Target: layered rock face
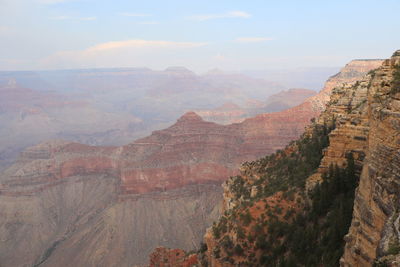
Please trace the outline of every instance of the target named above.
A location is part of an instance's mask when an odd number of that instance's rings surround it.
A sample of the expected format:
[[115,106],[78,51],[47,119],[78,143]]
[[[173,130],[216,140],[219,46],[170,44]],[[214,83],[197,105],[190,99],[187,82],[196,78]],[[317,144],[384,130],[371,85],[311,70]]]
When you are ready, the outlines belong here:
[[368,138],[366,142],[368,147],[366,160],[361,173],[360,184],[357,190],[354,206],[353,220],[348,234],[345,239],[346,243],[345,252],[341,262],[341,266],[372,266],[375,262],[392,266],[399,266],[400,262],[399,258],[399,203],[400,189],[399,185],[400,173],[399,165],[400,159],[399,155],[400,145],[399,133],[400,113],[400,97],[398,85],[395,76],[399,76],[400,56],[400,51],[397,51],[390,60],[386,60],[381,68],[374,72],[368,88],[368,105],[369,131]]
[[83,175],[111,174],[120,178],[120,193],[145,193],[155,191],[163,191],[180,187],[185,185],[209,182],[219,183],[231,175],[235,174],[237,166],[243,161],[250,160],[272,152],[280,148],[301,134],[304,126],[317,113],[310,113],[306,110],[299,108],[285,113],[275,113],[262,115],[246,120],[242,123],[223,126],[213,123],[204,121],[196,114],[192,112],[187,113],[178,120],[176,124],[164,130],[156,131],[150,136],[121,147],[98,147],[62,141],[52,141],[32,147],[23,152],[19,161],[4,172],[2,180],[2,194],[11,195],[27,195],[38,192],[51,185],[61,183],[69,177]]
[[312,97],[310,100],[313,102],[314,106],[318,106],[324,110],[325,105],[330,99],[331,92],[334,87],[339,87],[344,83],[350,83],[358,81],[362,77],[371,70],[378,68],[382,64],[383,60],[375,59],[359,59],[357,60],[353,60],[344,67],[340,72],[333,76],[328,79],[320,93],[316,96]]

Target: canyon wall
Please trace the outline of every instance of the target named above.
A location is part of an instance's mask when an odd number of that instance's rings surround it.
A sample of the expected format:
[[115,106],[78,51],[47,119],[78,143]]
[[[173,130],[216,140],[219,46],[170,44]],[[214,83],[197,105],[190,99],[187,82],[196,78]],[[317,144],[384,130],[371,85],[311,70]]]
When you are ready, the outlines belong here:
[[399,129],[400,117],[400,100],[399,87],[400,51],[397,51],[391,59],[385,61],[382,67],[375,71],[372,75],[368,89],[368,104],[369,132],[367,140],[366,160],[363,166],[359,186],[356,192],[356,196],[352,223],[348,234],[345,239],[346,243],[345,252],[341,262],[341,266],[372,266],[374,262],[384,264],[388,266],[396,266],[400,265],[399,246],[399,203],[400,189],[399,185],[400,171],[399,167],[400,157],[399,153],[400,147]]

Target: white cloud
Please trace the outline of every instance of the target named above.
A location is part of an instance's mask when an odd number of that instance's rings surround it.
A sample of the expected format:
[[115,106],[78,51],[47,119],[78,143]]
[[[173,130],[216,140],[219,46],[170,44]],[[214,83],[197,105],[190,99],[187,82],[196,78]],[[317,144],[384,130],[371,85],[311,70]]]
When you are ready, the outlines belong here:
[[163,41],[158,41],[146,40],[134,39],[136,40],[116,41],[103,43],[90,47],[83,51],[90,53],[123,48],[149,48],[147,47],[156,48],[175,48],[196,47],[203,46],[208,43],[185,42]]
[[229,11],[229,12],[218,14],[210,14],[196,15],[188,17],[188,18],[192,20],[203,21],[214,19],[231,18],[250,18],[251,16],[252,15],[248,13],[243,11]]
[[97,19],[98,18],[91,16],[93,17],[79,17],[63,16],[54,16],[56,17],[51,17],[48,19],[57,20],[70,20],[87,21],[92,21]]
[[151,16],[150,14],[136,13],[122,12],[124,13],[120,13],[118,14],[122,16],[133,17],[147,17]]
[[261,37],[240,37],[242,38],[238,38],[234,41],[238,42],[243,43],[251,43],[262,42],[274,40],[273,38]]
[[57,66],[62,68],[67,67],[65,68],[96,66],[121,66],[132,65],[133,61],[142,62],[146,62],[153,61],[159,63],[162,57],[167,57],[173,54],[174,61],[176,57],[176,53],[169,53],[169,50],[179,50],[179,54],[182,54],[186,49],[197,48],[207,45],[207,43],[189,42],[180,42],[160,40],[144,40],[137,39],[133,40],[117,41],[102,43],[80,50],[60,51],[45,58],[43,58],[39,64],[41,68],[46,68],[50,66]]

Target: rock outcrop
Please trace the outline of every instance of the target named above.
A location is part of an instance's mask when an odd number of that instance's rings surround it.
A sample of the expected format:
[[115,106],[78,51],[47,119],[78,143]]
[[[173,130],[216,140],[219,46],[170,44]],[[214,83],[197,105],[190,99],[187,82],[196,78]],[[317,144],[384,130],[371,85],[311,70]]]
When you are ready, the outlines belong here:
[[345,239],[346,243],[345,252],[341,262],[341,266],[372,266],[374,262],[383,266],[399,266],[400,262],[399,229],[399,221],[400,171],[399,167],[400,157],[400,127],[400,93],[399,83],[400,69],[400,51],[397,51],[391,59],[385,61],[382,67],[372,73],[368,88],[367,101],[368,105],[367,110],[369,129],[367,140],[365,141],[367,146],[365,162],[363,166],[359,186],[356,193],[352,223],[348,234]]

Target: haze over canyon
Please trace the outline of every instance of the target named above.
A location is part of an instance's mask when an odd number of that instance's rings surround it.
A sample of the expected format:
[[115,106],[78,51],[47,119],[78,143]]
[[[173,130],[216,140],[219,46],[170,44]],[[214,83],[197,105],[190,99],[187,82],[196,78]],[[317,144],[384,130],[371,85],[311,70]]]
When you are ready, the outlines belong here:
[[[159,245],[189,249],[198,248],[206,228],[218,218],[222,196],[220,184],[230,176],[238,174],[239,164],[273,153],[301,135],[311,119],[317,117],[323,109],[333,88],[347,82],[353,82],[381,64],[381,60],[355,60],[346,65],[340,72],[329,79],[322,90],[316,95],[309,91],[293,89],[270,97],[271,101],[258,105],[261,111],[272,103],[286,107],[301,102],[302,95],[310,96],[297,106],[277,112],[265,113],[246,119],[233,113],[217,114],[217,119],[241,121],[232,124],[222,125],[206,121],[194,112],[187,112],[168,128],[155,131],[150,135],[122,146],[109,146],[99,147],[60,140],[50,141],[25,149],[16,162],[1,174],[0,206],[3,212],[0,231],[4,245],[0,246],[3,257],[0,261],[7,264],[49,266],[66,266],[72,262],[78,266],[129,266],[146,263],[150,252]],[[248,116],[254,111],[236,107]],[[181,74],[177,77],[186,77],[187,73]],[[10,105],[8,109],[18,108]]]

